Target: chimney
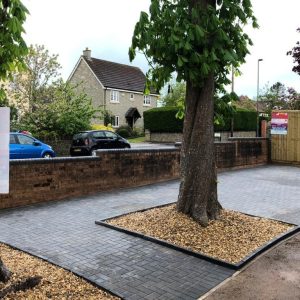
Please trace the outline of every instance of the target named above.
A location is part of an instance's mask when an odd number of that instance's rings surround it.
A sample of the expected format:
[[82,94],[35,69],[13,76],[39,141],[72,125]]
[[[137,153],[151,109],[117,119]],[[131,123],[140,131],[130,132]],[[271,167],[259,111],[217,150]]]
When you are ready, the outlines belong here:
[[83,50],[83,55],[86,59],[91,60],[91,50],[87,49],[89,48],[87,46],[85,50]]

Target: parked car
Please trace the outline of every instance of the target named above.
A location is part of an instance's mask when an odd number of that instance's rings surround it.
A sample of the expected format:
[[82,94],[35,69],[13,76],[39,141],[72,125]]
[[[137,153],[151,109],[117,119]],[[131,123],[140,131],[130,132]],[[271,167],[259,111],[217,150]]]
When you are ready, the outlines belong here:
[[125,139],[119,135],[113,132],[105,130],[95,130],[91,131],[84,131],[74,135],[72,140],[72,144],[70,150],[70,156],[86,156],[95,155],[95,151],[98,149],[114,149],[127,148],[131,148],[130,143]]
[[10,159],[16,159],[37,158],[51,158],[56,156],[56,155],[51,146],[48,145],[29,135],[18,132],[11,132],[10,135],[10,148],[9,146],[10,154]]

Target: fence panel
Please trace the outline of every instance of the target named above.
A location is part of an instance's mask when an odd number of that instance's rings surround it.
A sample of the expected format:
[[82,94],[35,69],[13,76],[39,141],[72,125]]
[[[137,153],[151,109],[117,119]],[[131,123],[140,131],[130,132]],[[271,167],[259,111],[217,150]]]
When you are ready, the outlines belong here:
[[271,158],[273,162],[279,162],[296,164],[300,164],[300,110],[294,111],[285,110],[287,111],[274,111],[277,112],[284,113],[288,113],[288,129],[286,135],[276,134],[271,135]]

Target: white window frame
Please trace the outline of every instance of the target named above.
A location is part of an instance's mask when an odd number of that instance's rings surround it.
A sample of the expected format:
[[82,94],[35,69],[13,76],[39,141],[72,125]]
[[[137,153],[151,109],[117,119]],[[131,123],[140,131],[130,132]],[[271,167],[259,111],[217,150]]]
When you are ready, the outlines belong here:
[[132,102],[134,99],[134,93],[130,93],[130,97],[129,97]]
[[120,117],[118,115],[114,115],[116,116],[113,116],[114,120],[112,127],[114,128],[118,128],[119,126],[119,121]]
[[144,95],[144,104],[142,105],[147,106],[151,106],[151,96],[149,95]]
[[115,90],[111,90],[110,93],[110,102],[113,103],[119,103],[119,91]]

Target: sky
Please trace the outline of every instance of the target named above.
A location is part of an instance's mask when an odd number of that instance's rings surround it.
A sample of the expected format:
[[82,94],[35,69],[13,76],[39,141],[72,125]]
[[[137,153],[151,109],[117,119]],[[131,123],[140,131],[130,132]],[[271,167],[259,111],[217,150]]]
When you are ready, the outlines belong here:
[[[25,24],[26,33],[24,37],[27,44],[35,44],[44,45],[52,54],[59,54],[59,61],[62,66],[61,73],[64,79],[68,78],[83,51],[87,46],[92,52],[92,57],[126,64],[130,64],[128,56],[128,52],[135,24],[138,20],[141,11],[148,11],[150,0],[87,0],[83,1],[75,0],[22,0],[30,13]],[[261,28],[253,30],[250,26],[246,26],[245,30],[250,36],[254,44],[250,49],[251,54],[246,57],[246,63],[241,67],[242,75],[234,79],[234,91],[239,95],[246,95],[253,99],[257,97],[258,59],[264,59],[259,64],[259,93],[263,92],[264,88],[279,81],[289,87],[293,87],[300,93],[300,76],[291,71],[293,64],[292,58],[285,53],[292,49],[300,38],[300,34],[295,31],[300,25],[299,13],[300,9],[300,0],[294,0],[276,1],[272,0],[252,0],[253,9]],[[148,67],[145,58],[139,54],[132,64],[142,69],[145,73]]]

